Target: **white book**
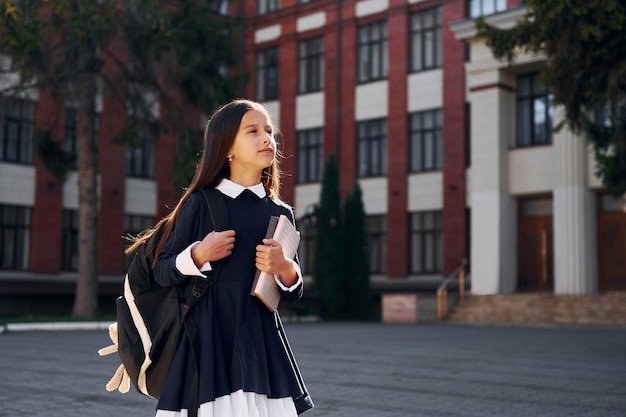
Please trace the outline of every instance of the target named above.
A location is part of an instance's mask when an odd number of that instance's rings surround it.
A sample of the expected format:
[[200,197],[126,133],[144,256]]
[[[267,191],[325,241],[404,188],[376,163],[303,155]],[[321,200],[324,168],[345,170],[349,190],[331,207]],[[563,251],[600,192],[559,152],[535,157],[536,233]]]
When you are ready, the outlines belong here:
[[[295,228],[287,216],[281,215],[280,217],[272,216],[269,222],[265,238],[268,239],[273,239],[277,241],[281,244],[284,255],[290,259],[294,259],[296,254],[300,239],[300,234]],[[258,297],[267,307],[271,311],[276,311],[280,301],[280,290],[273,274],[268,274],[257,269],[254,281],[252,287],[251,295]]]

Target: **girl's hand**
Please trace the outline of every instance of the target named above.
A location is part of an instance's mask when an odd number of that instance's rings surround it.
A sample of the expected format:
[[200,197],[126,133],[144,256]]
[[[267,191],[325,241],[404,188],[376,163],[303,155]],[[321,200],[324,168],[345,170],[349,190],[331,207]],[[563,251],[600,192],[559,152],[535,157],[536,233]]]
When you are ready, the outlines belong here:
[[297,273],[294,261],[285,257],[280,243],[273,239],[263,239],[263,245],[256,246],[256,259],[255,264],[256,268],[263,272],[276,275],[279,275],[281,281],[285,286],[289,287],[295,283],[297,279]]
[[199,245],[192,249],[191,254],[192,258],[198,267],[207,262],[217,261],[231,255],[234,246],[235,238],[235,230],[227,230],[220,232],[213,231],[206,235]]

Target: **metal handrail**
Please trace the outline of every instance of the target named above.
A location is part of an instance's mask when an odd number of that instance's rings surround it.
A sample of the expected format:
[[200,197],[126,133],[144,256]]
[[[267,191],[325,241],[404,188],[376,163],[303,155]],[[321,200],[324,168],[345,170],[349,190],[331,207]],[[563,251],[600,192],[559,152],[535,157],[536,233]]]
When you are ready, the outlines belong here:
[[469,281],[469,277],[466,277],[467,259],[463,259],[462,263],[446,278],[442,282],[437,289],[437,316],[438,320],[442,320],[448,313],[448,301],[447,297],[449,285],[458,281],[459,293],[459,300],[464,299],[466,281]]

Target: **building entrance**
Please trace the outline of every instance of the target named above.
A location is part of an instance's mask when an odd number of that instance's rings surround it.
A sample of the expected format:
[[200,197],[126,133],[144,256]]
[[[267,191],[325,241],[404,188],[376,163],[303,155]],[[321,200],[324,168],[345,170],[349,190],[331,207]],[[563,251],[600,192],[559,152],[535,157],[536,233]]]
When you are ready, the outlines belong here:
[[626,214],[623,210],[623,202],[619,199],[614,198],[609,195],[601,195],[599,198],[599,212],[597,221],[599,290],[602,292],[617,291],[626,291]]
[[521,200],[519,207],[518,232],[518,247],[517,290],[524,292],[552,292],[554,287],[553,234],[552,203],[551,198]]

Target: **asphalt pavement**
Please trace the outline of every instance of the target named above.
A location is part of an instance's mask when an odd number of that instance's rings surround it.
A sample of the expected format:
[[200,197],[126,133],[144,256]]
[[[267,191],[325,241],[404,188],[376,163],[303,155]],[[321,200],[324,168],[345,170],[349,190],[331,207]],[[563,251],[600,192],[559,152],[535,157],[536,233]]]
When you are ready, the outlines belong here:
[[[486,326],[431,324],[410,325],[371,323],[287,323],[286,330],[315,407],[306,417],[473,417],[493,416],[512,417],[525,416],[542,417],[626,417],[626,328]],[[0,416],[59,417],[87,417],[154,416],[156,401],[132,391],[126,394],[106,391],[104,387],[120,362],[115,355],[99,357],[96,350],[111,343],[106,330],[61,330],[7,331],[0,335]]]

